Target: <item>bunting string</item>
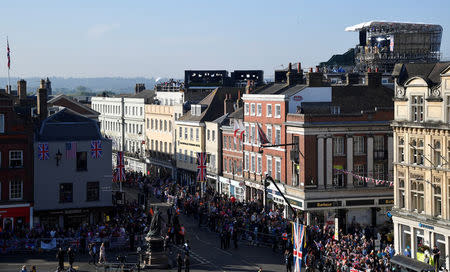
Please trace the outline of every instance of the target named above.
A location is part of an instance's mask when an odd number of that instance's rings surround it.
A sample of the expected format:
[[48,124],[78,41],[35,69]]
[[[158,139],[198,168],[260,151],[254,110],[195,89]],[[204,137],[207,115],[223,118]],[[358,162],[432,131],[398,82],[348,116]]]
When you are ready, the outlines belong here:
[[343,169],[338,169],[334,168],[334,171],[342,173],[348,175],[350,175],[357,179],[357,180],[364,181],[367,183],[369,183],[370,182],[375,184],[376,185],[387,185],[390,187],[392,187],[394,183],[392,181],[377,179],[371,177],[367,177],[359,175],[356,174],[350,171]]

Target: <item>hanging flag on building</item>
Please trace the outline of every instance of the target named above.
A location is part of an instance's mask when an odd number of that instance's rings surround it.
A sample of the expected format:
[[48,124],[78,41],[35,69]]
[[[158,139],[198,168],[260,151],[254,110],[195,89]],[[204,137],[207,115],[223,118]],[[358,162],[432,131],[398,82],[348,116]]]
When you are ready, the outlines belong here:
[[113,176],[113,181],[116,182],[121,182],[125,180],[125,176],[124,161],[123,151],[118,151],[117,154],[117,161],[116,170]]
[[303,240],[305,235],[306,227],[305,225],[299,223],[298,218],[293,224],[294,228],[293,233],[293,237],[294,245],[293,249],[294,263],[294,272],[301,272],[301,266],[302,260],[303,254],[302,256],[303,244]]
[[266,135],[261,127],[259,123],[257,123],[258,137],[261,145],[269,143],[269,140],[268,140]]
[[38,146],[38,152],[39,160],[48,160],[49,158],[49,150],[48,143],[39,143]]
[[77,147],[77,143],[75,142],[67,142],[65,146],[66,146],[66,159],[75,159],[76,157]]
[[102,157],[102,141],[100,140],[95,140],[91,141],[91,157],[94,158],[98,158]]
[[237,134],[239,133],[240,128],[238,123],[235,119],[234,121],[234,143],[236,143]]
[[197,152],[197,181],[200,182],[205,182],[206,180],[206,152]]

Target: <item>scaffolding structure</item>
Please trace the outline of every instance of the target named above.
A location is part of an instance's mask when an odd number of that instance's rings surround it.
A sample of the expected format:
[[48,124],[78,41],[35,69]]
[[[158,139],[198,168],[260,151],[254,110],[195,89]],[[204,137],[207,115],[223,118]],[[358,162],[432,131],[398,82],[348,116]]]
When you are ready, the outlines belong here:
[[413,62],[417,63],[438,62],[441,56],[440,50],[442,34],[443,29],[440,25],[416,23],[370,21],[345,28],[345,31],[359,31],[359,43],[355,48],[355,67],[357,71],[367,71],[368,68],[377,69],[381,72],[387,73],[391,73],[395,64],[402,62],[410,63]]

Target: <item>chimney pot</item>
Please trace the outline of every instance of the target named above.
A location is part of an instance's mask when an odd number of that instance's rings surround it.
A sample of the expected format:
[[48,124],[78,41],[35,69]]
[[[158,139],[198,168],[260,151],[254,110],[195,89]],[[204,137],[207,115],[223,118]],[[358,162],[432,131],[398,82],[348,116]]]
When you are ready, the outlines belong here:
[[319,72],[319,68],[320,67],[316,66],[316,72]]
[[369,67],[367,71],[369,73],[373,72],[372,71],[370,67]]
[[380,72],[379,71],[378,67],[376,67],[375,70],[376,73]]
[[25,100],[27,96],[26,83],[26,81],[22,79],[17,82],[18,86],[18,92],[19,100]]
[[300,73],[301,67],[301,62],[298,62],[297,65],[297,72]]
[[46,83],[44,79],[41,79],[40,82],[40,89],[45,89],[46,87]]
[[313,68],[309,68],[309,73],[312,73],[313,72]]

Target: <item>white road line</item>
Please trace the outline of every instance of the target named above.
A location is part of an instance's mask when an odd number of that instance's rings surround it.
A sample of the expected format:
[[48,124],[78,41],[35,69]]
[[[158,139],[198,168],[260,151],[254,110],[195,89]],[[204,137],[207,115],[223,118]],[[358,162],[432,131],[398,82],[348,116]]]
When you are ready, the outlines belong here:
[[228,252],[217,247],[213,247],[216,249],[222,252],[231,256],[233,254],[229,252]]

